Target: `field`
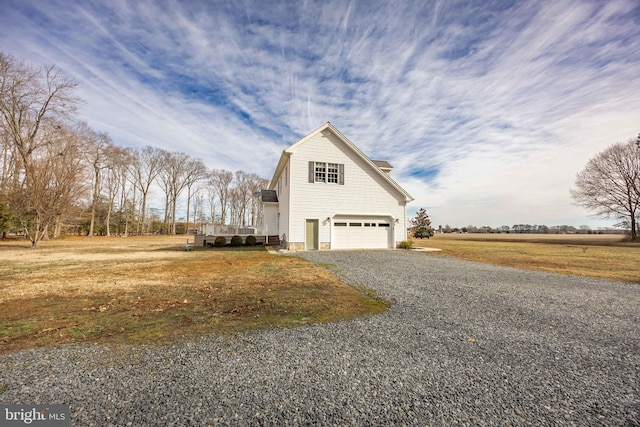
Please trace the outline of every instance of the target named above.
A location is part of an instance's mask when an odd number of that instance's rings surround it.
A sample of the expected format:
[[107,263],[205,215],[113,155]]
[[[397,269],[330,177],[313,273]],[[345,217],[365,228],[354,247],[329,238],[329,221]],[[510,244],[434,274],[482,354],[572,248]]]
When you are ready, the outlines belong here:
[[366,289],[357,290],[344,284],[325,270],[298,258],[272,255],[263,248],[215,249],[196,248],[186,253],[184,236],[71,238],[41,243],[41,247],[32,250],[26,241],[0,241],[0,345],[0,352],[39,346],[52,346],[69,342],[97,342],[107,344],[162,343],[207,333],[228,334],[246,330],[276,327],[292,327],[308,323],[335,321],[384,311],[389,305]]
[[[389,303],[376,297],[373,291],[349,287],[323,269],[298,258],[272,255],[263,248],[215,249],[196,248],[186,253],[184,236],[120,238],[71,238],[41,243],[41,247],[33,250],[25,240],[0,241],[0,352],[39,346],[52,346],[69,342],[96,342],[106,344],[163,343],[209,333],[228,334],[246,330],[276,327],[292,327],[308,323],[335,321],[384,311]],[[446,234],[423,240],[413,239],[414,245],[442,249],[434,256],[449,256],[514,267],[640,283],[640,244],[623,243],[620,236],[593,235]]]
[[429,239],[413,239],[413,245],[442,249],[437,254],[493,264],[582,276],[640,283],[640,244],[624,242],[622,236],[616,235],[493,234],[439,234]]

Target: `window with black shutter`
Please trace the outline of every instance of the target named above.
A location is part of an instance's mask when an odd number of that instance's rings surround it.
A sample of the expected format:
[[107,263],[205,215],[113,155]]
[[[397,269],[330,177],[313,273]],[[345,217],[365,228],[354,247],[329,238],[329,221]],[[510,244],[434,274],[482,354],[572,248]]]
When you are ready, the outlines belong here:
[[344,185],[344,164],[309,161],[309,170],[308,183],[326,183]]

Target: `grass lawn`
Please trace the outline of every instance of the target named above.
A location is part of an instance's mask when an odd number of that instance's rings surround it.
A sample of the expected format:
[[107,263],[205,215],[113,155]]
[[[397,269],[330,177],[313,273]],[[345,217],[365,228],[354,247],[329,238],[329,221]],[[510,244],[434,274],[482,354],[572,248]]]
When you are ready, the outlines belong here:
[[40,346],[51,346],[71,342],[94,342],[107,344],[164,343],[208,333],[229,334],[247,330],[277,327],[292,327],[309,323],[336,321],[382,312],[388,308],[388,301],[371,297],[372,293],[347,286],[324,269],[298,258],[271,255],[262,247],[212,249],[198,248],[185,252],[185,236],[71,238],[41,243],[41,247],[32,250],[26,241],[0,241],[0,338],[0,352]]
[[583,276],[640,283],[640,244],[623,242],[622,236],[614,235],[549,235],[527,234],[439,234],[429,239],[413,239],[414,246],[423,246],[441,249],[442,251],[432,253],[475,261],[520,268]]

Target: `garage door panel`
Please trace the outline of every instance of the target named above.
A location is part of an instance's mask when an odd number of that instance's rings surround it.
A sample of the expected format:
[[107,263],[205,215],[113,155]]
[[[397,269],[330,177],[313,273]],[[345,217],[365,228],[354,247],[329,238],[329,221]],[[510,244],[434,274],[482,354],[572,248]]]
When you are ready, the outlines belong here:
[[339,249],[358,249],[389,248],[391,229],[390,223],[381,219],[362,217],[364,218],[335,219],[333,230],[333,237],[332,248]]

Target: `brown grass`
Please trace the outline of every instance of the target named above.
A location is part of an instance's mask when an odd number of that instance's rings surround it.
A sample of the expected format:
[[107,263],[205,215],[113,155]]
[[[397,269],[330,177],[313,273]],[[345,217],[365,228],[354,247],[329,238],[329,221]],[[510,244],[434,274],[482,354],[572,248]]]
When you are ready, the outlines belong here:
[[615,235],[549,235],[527,234],[439,234],[428,240],[413,239],[414,245],[443,249],[435,253],[469,260],[513,267],[598,278],[640,283],[640,244],[625,242],[621,236]]
[[246,330],[276,327],[291,327],[308,323],[334,321],[385,311],[388,303],[347,286],[326,270],[300,259],[269,254],[264,248],[214,249],[195,248],[190,253],[184,250],[185,238],[180,236],[120,238],[74,238],[43,243],[39,249],[31,249],[25,241],[0,242],[0,256],[4,260],[0,266],[0,352],[36,346],[51,346],[69,342],[129,343],[161,343],[207,333],[228,334]]

